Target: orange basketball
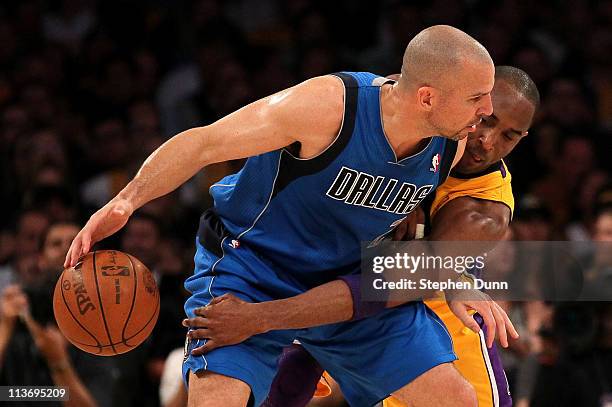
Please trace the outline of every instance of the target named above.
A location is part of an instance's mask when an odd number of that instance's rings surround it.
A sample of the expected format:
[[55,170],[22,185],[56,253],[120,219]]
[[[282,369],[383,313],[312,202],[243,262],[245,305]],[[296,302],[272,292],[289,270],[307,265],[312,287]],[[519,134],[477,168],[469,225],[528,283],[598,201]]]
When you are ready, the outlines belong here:
[[89,253],[81,258],[74,268],[65,269],[56,284],[54,294],[54,312],[57,323],[64,336],[77,347],[89,353],[105,356],[111,356],[127,352],[139,345],[150,335],[156,323],[159,314],[160,302],[158,289],[152,273],[139,260],[128,254],[113,250],[103,250]]

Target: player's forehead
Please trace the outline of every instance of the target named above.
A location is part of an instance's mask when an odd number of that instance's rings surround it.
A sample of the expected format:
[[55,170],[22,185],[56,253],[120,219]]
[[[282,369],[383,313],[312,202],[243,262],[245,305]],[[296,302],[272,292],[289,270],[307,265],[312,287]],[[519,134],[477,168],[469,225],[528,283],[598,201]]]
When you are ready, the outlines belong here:
[[446,77],[448,85],[454,89],[462,96],[468,98],[487,94],[492,91],[494,84],[494,65],[485,60],[461,60],[457,65],[456,70]]
[[493,114],[501,126],[508,127],[523,132],[528,130],[534,115],[534,105],[515,89],[505,82],[499,81],[495,83],[492,94]]
[[475,59],[470,59],[462,58],[460,64],[464,71],[472,75],[476,75],[479,80],[483,83],[487,83],[492,88],[494,83],[495,77],[495,67],[493,63],[490,59],[481,59],[483,58]]

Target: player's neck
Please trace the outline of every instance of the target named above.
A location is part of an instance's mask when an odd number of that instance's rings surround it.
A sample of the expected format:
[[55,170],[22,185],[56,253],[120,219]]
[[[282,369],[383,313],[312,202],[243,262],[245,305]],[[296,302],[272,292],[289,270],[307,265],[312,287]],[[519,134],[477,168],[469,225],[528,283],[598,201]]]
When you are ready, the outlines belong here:
[[397,84],[390,86],[383,86],[381,89],[381,111],[383,127],[390,144],[394,151],[398,159],[417,153],[422,148],[424,139],[427,139],[435,135],[433,131],[427,128],[419,114],[405,105],[405,98],[401,97],[400,91]]

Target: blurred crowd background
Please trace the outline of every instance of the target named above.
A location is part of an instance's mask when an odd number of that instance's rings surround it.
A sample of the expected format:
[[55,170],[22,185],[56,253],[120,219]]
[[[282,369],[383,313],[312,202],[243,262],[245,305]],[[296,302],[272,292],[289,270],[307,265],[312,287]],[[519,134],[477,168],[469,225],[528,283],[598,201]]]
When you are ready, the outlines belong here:
[[[162,386],[162,402],[158,393],[167,355],[184,343],[182,280],[192,272],[193,243],[199,216],[211,203],[207,186],[241,166],[241,162],[222,163],[207,168],[175,192],[140,209],[121,233],[97,246],[117,248],[135,255],[155,273],[161,292],[161,316],[151,339],[137,350],[116,358],[94,358],[66,346],[52,326],[51,289],[71,240],[91,214],[116,194],[130,179],[144,159],[167,138],[189,127],[206,125],[247,103],[314,76],[342,70],[365,70],[385,75],[399,72],[404,46],[419,30],[434,24],[449,24],[467,31],[487,47],[496,64],[514,65],[526,71],[538,85],[543,102],[531,131],[508,159],[517,204],[511,240],[612,240],[611,134],[612,130],[612,1],[443,0],[397,1],[224,0],[172,1],[22,0],[0,4],[0,245],[0,384],[51,384],[73,379],[84,385],[72,405],[137,406],[179,405],[184,401],[172,397],[177,383]],[[612,401],[612,308],[610,303],[557,304],[534,302],[507,304],[523,335],[505,354],[508,376],[517,406],[597,406]],[[612,275],[609,259],[602,264],[594,255],[591,273]],[[28,303],[37,327],[23,323],[17,316]]]

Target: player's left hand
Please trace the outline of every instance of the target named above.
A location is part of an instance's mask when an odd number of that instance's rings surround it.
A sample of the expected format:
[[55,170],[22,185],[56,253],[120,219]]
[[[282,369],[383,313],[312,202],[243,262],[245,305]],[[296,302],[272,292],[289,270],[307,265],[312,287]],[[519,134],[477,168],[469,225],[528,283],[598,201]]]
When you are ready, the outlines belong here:
[[[508,347],[508,332],[512,338],[517,339],[519,335],[508,316],[502,307],[494,301],[486,294],[478,290],[463,290],[452,294],[446,290],[447,300],[450,309],[463,323],[466,326],[476,333],[480,332],[480,327],[468,310],[474,310],[481,315],[487,328],[486,337],[486,341],[487,347],[491,348],[495,339],[496,333],[498,334],[500,343],[504,348]],[[451,299],[447,298],[451,295]]]
[[196,308],[194,312],[196,317],[183,320],[183,326],[192,328],[188,333],[189,339],[207,339],[205,344],[192,350],[191,354],[195,356],[201,355],[219,347],[240,343],[252,336],[263,332],[262,315],[256,311],[256,304],[249,303],[231,294],[225,294],[213,299],[207,306]]

